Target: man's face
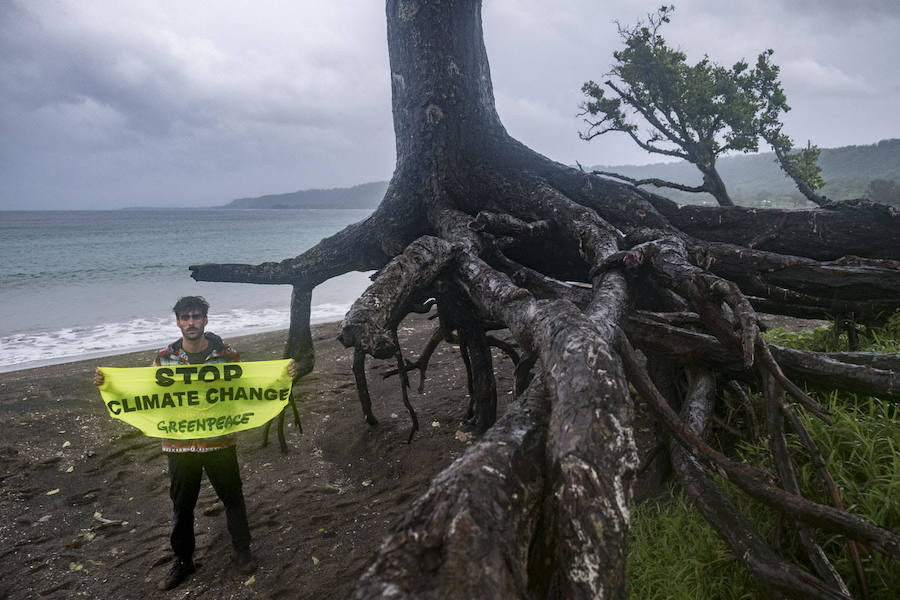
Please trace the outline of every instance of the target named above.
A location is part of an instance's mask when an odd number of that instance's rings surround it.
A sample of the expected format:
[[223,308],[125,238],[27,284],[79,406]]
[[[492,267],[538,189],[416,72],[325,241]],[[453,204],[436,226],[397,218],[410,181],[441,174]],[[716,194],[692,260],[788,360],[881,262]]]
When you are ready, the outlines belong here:
[[201,313],[197,308],[177,315],[176,323],[182,332],[184,340],[195,341],[201,339],[204,333],[208,320],[206,316]]

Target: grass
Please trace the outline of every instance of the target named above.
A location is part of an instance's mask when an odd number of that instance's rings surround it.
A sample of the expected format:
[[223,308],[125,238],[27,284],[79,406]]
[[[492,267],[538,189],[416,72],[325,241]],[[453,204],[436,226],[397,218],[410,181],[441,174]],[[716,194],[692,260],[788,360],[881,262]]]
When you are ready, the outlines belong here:
[[[750,576],[749,571],[721,540],[681,491],[673,487],[663,500],[634,507],[628,561],[628,574],[631,597],[645,600],[750,599],[765,598]],[[846,508],[887,529],[900,530],[900,411],[895,401],[836,391],[831,393],[810,392],[833,412],[832,426],[801,412],[801,419],[814,437],[829,466]],[[778,527],[774,513],[726,484],[722,484],[733,500],[766,539],[780,538],[779,551],[789,560],[796,560],[796,542],[786,526]],[[831,326],[804,332],[776,330],[766,335],[771,342],[806,350],[839,351],[847,349],[846,333],[839,333]],[[863,563],[874,600],[896,599],[900,584],[900,570],[896,561],[877,553],[863,553]],[[859,334],[860,350],[900,353],[900,310],[882,328]],[[808,498],[831,504],[811,462],[796,439],[790,438],[801,486]],[[822,534],[818,539],[856,597],[861,597],[844,538]],[[738,446],[737,453],[746,462],[768,466],[771,461],[765,441]]]
[[763,598],[750,577],[749,569],[734,554],[696,510],[689,499],[679,491],[672,489],[667,500],[660,503],[644,503],[633,510],[627,569],[630,597],[643,600],[698,599],[754,600]]
[[[773,329],[765,334],[766,339],[772,343],[797,349],[826,352],[834,352],[849,351],[848,335],[846,330],[834,326],[833,322],[828,325],[805,331],[793,331],[782,328]],[[887,353],[900,353],[900,311],[896,311],[880,328],[870,329],[857,326],[859,351],[869,351]]]

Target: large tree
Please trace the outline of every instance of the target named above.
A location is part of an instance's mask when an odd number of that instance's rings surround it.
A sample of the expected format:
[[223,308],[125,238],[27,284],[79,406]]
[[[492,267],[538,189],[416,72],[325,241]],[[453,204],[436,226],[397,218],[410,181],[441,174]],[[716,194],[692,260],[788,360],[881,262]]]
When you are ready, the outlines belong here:
[[[397,164],[385,197],[372,215],[281,263],[199,265],[191,267],[196,280],[294,285],[287,350],[308,373],[313,365],[309,318],[311,290],[322,281],[351,270],[378,270],[372,284],[345,315],[340,341],[354,350],[354,367],[366,421],[377,424],[366,390],[365,357],[396,358],[402,374],[407,366],[395,333],[404,316],[436,301],[439,327],[435,337],[457,340],[469,374],[474,427],[484,433],[478,444],[439,476],[381,548],[357,586],[355,597],[524,597],[609,598],[625,596],[625,543],[635,480],[647,451],[636,444],[635,388],[677,445],[671,459],[711,522],[716,523],[767,589],[831,598],[845,597],[827,565],[810,573],[777,557],[749,525],[733,526],[729,504],[710,475],[712,469],[798,523],[844,534],[879,551],[900,557],[900,536],[837,508],[813,503],[771,474],[734,462],[704,442],[718,388],[733,380],[764,388],[772,415],[772,436],[779,440],[785,420],[795,428],[795,409],[782,390],[814,412],[822,410],[787,377],[829,378],[857,389],[885,391],[900,359],[875,364],[865,357],[789,354],[761,338],[754,309],[806,316],[851,312],[870,321],[900,305],[900,231],[896,214],[876,205],[858,204],[795,212],[682,207],[641,190],[553,162],[508,136],[496,111],[477,0],[387,0],[387,19]],[[516,368],[518,399],[497,421],[490,330],[507,329],[521,353]]]

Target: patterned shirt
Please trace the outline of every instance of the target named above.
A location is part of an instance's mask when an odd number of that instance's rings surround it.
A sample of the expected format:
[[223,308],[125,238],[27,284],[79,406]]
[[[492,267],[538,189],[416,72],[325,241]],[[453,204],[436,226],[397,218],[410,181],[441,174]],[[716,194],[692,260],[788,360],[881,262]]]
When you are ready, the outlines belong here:
[[[164,439],[162,443],[162,452],[206,452],[231,447],[236,444],[233,433],[223,436],[193,439]],[[224,342],[219,336],[208,332],[204,334],[209,343],[207,356],[203,363],[224,363],[241,362],[240,356],[234,348]],[[188,354],[182,347],[182,339],[178,339],[167,347],[160,350],[153,362],[153,366],[167,366],[191,364]]]

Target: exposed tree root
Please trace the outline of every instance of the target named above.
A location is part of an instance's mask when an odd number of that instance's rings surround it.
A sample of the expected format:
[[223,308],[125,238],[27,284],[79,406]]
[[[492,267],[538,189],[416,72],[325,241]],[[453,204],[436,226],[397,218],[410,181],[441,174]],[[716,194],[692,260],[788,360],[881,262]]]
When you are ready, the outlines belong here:
[[359,581],[353,597],[358,599],[380,597],[417,599],[426,598],[446,598],[450,589],[454,597],[467,598],[493,597],[512,598],[527,597],[529,581],[525,567],[545,484],[543,467],[549,405],[542,386],[537,381],[488,433],[449,468],[436,477],[427,493],[417,501],[401,524],[383,542],[373,563]]
[[[662,423],[664,439],[649,440],[641,455],[658,457],[668,444],[676,474],[702,513],[748,565],[760,586],[774,597],[848,598],[847,588],[828,562],[814,537],[817,529],[839,533],[876,551],[900,558],[900,535],[844,511],[820,454],[779,389],[827,423],[828,414],[797,382],[897,397],[900,358],[853,353],[805,353],[769,345],[761,336],[755,310],[806,317],[853,314],[855,321],[871,325],[900,307],[900,222],[895,211],[865,202],[831,204],[808,211],[751,210],[738,207],[681,207],[645,191],[550,161],[507,136],[495,111],[477,1],[387,0],[387,13],[398,166],[381,206],[370,217],[326,239],[294,259],[258,265],[200,265],[191,267],[195,279],[293,285],[290,332],[285,351],[304,376],[313,366],[308,310],[313,287],[349,270],[377,270],[373,282],[345,316],[339,340],[353,351],[353,368],[365,421],[375,427],[365,370],[366,357],[395,358],[402,396],[417,429],[415,412],[408,396],[408,371],[419,370],[421,391],[429,360],[441,340],[457,340],[468,376],[471,426],[484,436],[466,455],[441,474],[385,543],[355,590],[355,598],[502,597],[625,598],[625,549],[633,487],[639,468],[633,386]],[[778,461],[778,475],[730,459],[703,438],[725,389],[735,398],[753,437],[768,436]],[[751,496],[797,523],[812,573],[774,552],[726,498],[712,474],[720,474]],[[785,422],[804,442],[836,504],[818,505],[800,494],[784,439]],[[405,360],[396,333],[406,314],[426,311],[436,301],[439,326],[416,361]],[[498,416],[491,345],[499,347],[514,361],[518,403]],[[765,428],[746,388],[765,392]],[[490,332],[506,327],[515,345],[491,337]],[[675,379],[689,371],[687,392]],[[669,402],[681,402],[681,418]]]
[[732,460],[709,446],[683,423],[644,373],[644,369],[627,339],[623,335],[620,339],[620,347],[631,381],[642,395],[650,401],[664,425],[679,443],[695,452],[699,458],[753,497],[807,524],[838,533],[867,544],[891,556],[900,557],[900,533],[894,532],[877,527],[850,513],[813,502],[799,495],[787,492],[773,485],[773,475],[760,469]]
[[[795,597],[835,600],[844,600],[850,597],[842,583],[837,589],[779,557],[765,542],[754,526],[747,521],[721,489],[709,472],[700,465],[687,449],[673,440],[669,444],[674,469],[685,491],[691,498],[695,505],[738,556],[743,558],[757,583],[772,597],[780,597],[782,593]],[[715,380],[708,374],[703,372],[696,374],[681,410],[681,419],[695,434],[702,438],[709,423],[715,398]]]

